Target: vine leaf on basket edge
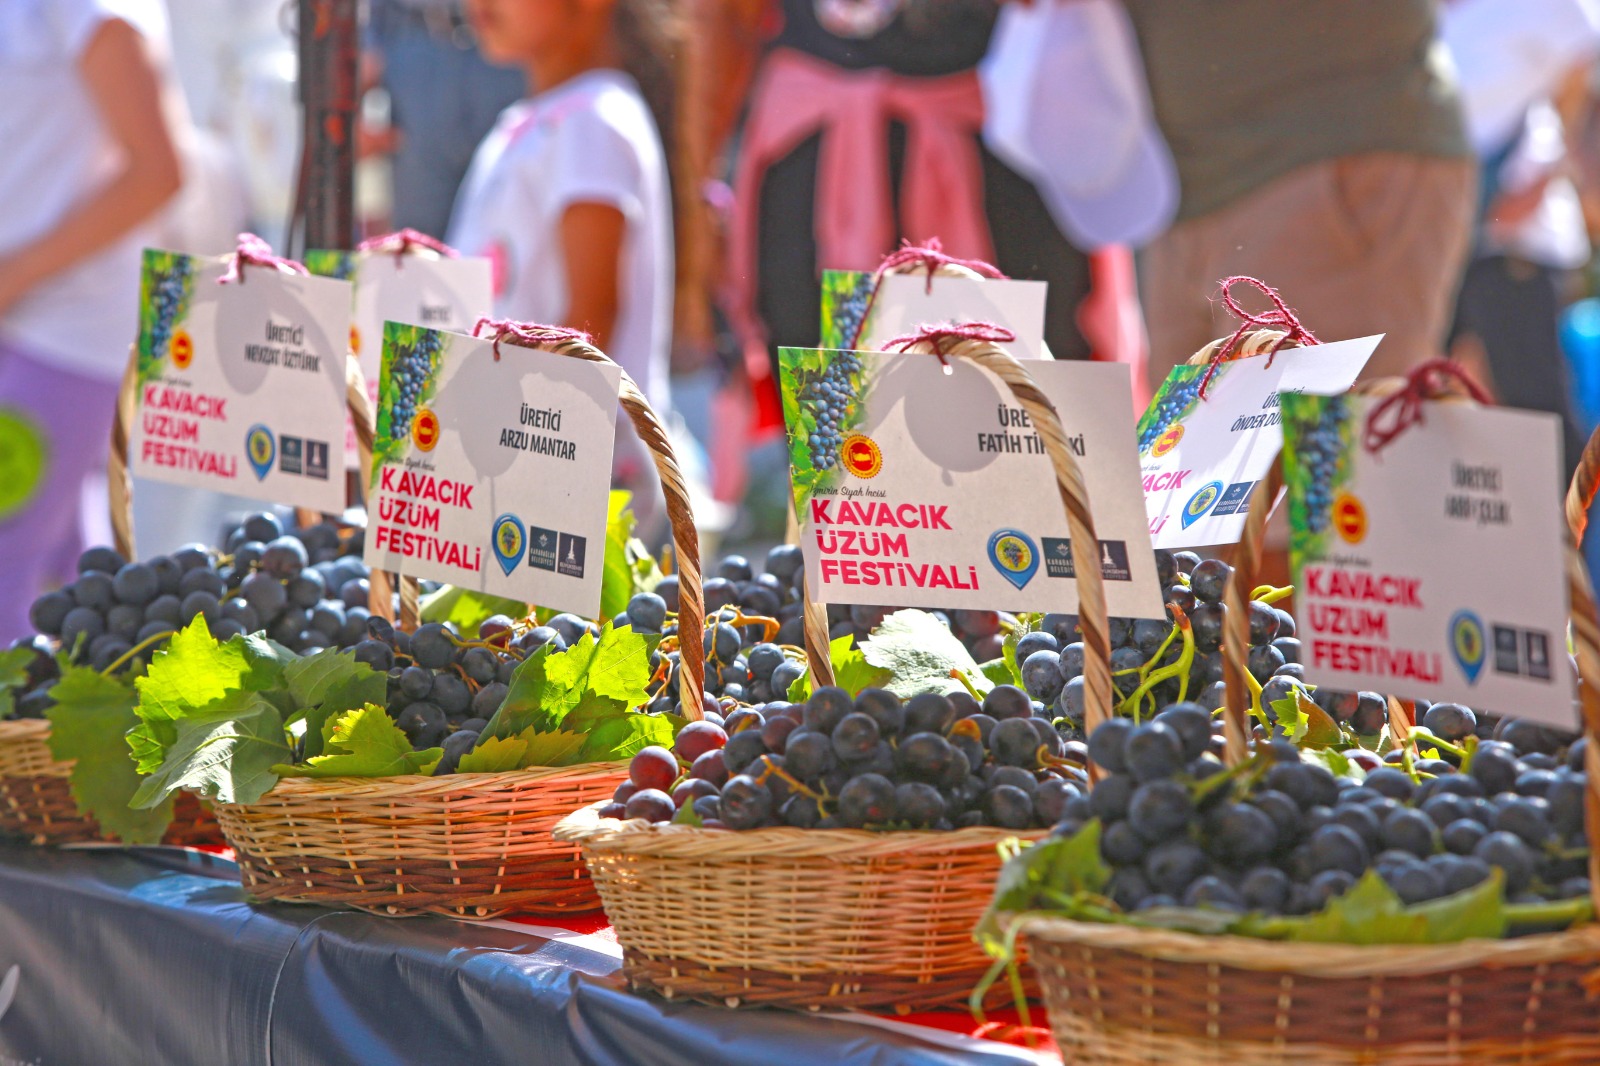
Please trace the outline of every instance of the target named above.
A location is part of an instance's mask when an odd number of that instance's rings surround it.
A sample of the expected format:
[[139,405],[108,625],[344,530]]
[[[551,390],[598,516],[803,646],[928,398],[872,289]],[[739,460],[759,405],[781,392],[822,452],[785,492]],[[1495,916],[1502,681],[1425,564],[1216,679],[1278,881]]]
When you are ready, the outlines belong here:
[[429,773],[443,755],[443,749],[436,747],[415,752],[407,735],[397,726],[381,705],[369,703],[363,707],[339,714],[325,744],[325,753],[298,765],[276,764],[270,768],[273,773],[287,777],[378,777]]
[[49,693],[55,702],[46,712],[51,725],[49,748],[56,760],[75,762],[69,778],[72,794],[80,812],[95,819],[102,830],[129,844],[158,844],[172,817],[173,805],[169,798],[148,809],[131,809],[129,803],[141,784],[123,736],[138,723],[135,689],[123,679],[104,675],[88,667],[67,666]]

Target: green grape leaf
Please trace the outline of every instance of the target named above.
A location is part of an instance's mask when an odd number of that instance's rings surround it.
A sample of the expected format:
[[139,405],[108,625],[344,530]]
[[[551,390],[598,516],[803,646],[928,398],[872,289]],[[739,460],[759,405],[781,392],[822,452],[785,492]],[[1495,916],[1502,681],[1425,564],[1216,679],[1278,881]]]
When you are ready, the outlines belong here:
[[332,730],[332,723],[345,712],[371,704],[383,705],[387,692],[387,675],[368,668],[364,674],[359,673],[345,677],[320,693],[321,699],[314,705],[303,709],[299,714],[306,722],[304,757],[308,759],[323,754]]
[[1271,707],[1277,715],[1279,724],[1290,741],[1302,748],[1329,749],[1341,743],[1342,733],[1337,722],[1297,687],[1291,695],[1271,702]]
[[298,765],[274,765],[271,770],[279,775],[321,778],[332,777],[376,777],[428,773],[442,757],[442,749],[436,747],[415,752],[406,734],[396,726],[382,706],[369,704],[340,715],[327,739],[325,753]]
[[513,771],[524,767],[529,745],[526,734],[510,737],[492,737],[481,740],[475,748],[461,756],[457,765],[458,773],[495,773]]
[[1330,748],[1315,749],[1311,748],[1301,748],[1300,753],[1301,760],[1323,766],[1337,777],[1348,776],[1360,780],[1364,779],[1366,772],[1358,765],[1352,762],[1340,751]]
[[374,670],[368,664],[356,661],[353,651],[341,651],[329,648],[296,660],[284,669],[284,680],[296,706],[313,707],[323,702],[333,690],[352,680],[362,680],[375,685],[377,694],[367,702],[382,703],[386,685],[385,675]]
[[29,648],[15,648],[0,653],[0,721],[6,718],[14,711],[15,701],[15,691],[26,685],[28,674],[27,668],[35,653]]
[[285,662],[294,659],[293,653],[262,637],[234,637],[222,644],[212,638],[203,615],[197,615],[190,625],[173,635],[164,649],[155,653],[145,675],[135,680],[139,698],[136,710],[141,722],[126,736],[140,774],[154,773],[178,738],[175,722],[200,712],[231,692],[246,691],[258,692],[282,685]]
[[482,622],[495,615],[502,614],[514,619],[525,617],[529,610],[529,605],[507,598],[445,585],[419,602],[420,619],[424,622],[451,623],[462,634],[476,634]]
[[[588,633],[565,651],[550,653],[545,646],[531,655],[515,670],[506,699],[484,731],[485,736],[513,736],[533,726],[537,732],[582,728],[606,713],[625,710],[645,702],[650,674],[650,655],[655,640],[626,627],[617,629],[607,623],[598,639]],[[581,709],[583,715],[572,725],[565,724],[569,714]]]
[[1024,625],[1010,628],[1003,639],[1001,660],[1007,671],[1007,675],[1003,681],[990,675],[987,669],[983,671],[986,677],[998,684],[1022,685],[1021,669],[1016,657],[1016,649],[1019,642],[1028,631]]
[[1017,841],[1002,850],[1005,861],[997,878],[993,897],[975,932],[975,936],[991,955],[1001,957],[1010,947],[1005,925],[1007,916],[1029,911],[1052,908],[1064,897],[1099,895],[1111,878],[1111,871],[1100,854],[1101,823],[1093,818],[1071,837],[1049,837],[1030,846]]
[[165,723],[174,729],[174,740],[155,770],[143,782],[131,801],[136,808],[152,808],[181,788],[221,802],[250,803],[260,799],[279,779],[274,767],[290,753],[281,711],[261,694],[234,690],[191,716]]
[[138,723],[135,689],[123,679],[105,676],[86,667],[68,666],[50,691],[55,704],[46,712],[51,724],[49,746],[54,759],[75,762],[70,777],[71,792],[80,812],[96,819],[102,829],[128,844],[158,844],[172,817],[172,803],[165,800],[148,809],[133,810],[128,805],[141,784],[123,736]]
[[1476,885],[1451,895],[1412,906],[1411,910],[1422,915],[1427,922],[1427,943],[1445,943],[1477,938],[1498,939],[1506,935],[1509,917],[1503,890],[1503,872],[1498,868],[1492,868],[1490,877]]
[[636,520],[630,508],[631,493],[623,490],[613,490],[609,495],[601,594],[600,618],[611,618],[623,612],[632,596],[639,591],[633,564],[636,558],[632,535],[636,525]]
[[704,823],[700,816],[694,811],[692,803],[686,803],[678,809],[672,820],[672,824],[680,824],[687,825],[697,828],[703,827]]
[[[829,654],[836,686],[844,689],[852,695],[858,695],[863,689],[883,687],[890,679],[892,673],[888,670],[868,663],[863,651],[855,646],[853,635],[847,634],[829,641]],[[809,672],[804,672],[789,688],[786,698],[791,702],[804,702],[811,695],[811,681]]]
[[540,733],[528,730],[519,736],[527,742],[527,749],[520,768],[575,765],[583,760],[580,753],[588,738],[582,733],[557,731]]
[[1288,939],[1319,942],[1370,944],[1427,942],[1428,922],[1424,916],[1407,910],[1404,904],[1374,869],[1370,869],[1353,887],[1331,901],[1324,910],[1292,925]]
[[630,758],[645,746],[658,745],[670,748],[685,720],[673,715],[653,715],[631,712],[599,722],[587,732],[585,741],[573,763],[618,761]]
[[987,680],[996,685],[1021,685],[1010,664],[1002,657],[980,664],[979,670]]
[[955,670],[961,672],[983,693],[992,687],[992,682],[986,677],[960,640],[945,626],[924,610],[907,609],[890,614],[862,645],[861,650],[866,663],[889,672],[885,687],[904,699],[925,692],[948,693],[963,690],[965,686],[952,675]]

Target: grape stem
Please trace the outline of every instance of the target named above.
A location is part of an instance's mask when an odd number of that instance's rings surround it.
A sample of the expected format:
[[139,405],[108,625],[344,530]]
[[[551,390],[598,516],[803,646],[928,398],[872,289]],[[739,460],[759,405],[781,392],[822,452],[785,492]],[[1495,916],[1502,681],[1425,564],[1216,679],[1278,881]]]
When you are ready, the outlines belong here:
[[1293,584],[1281,587],[1275,587],[1268,585],[1262,585],[1252,591],[1250,599],[1264,604],[1271,605],[1291,596],[1295,590]]
[[1181,634],[1183,642],[1183,651],[1175,662],[1152,672],[1144,679],[1138,688],[1119,704],[1118,712],[1125,715],[1131,714],[1137,725],[1140,720],[1140,712],[1144,699],[1156,687],[1172,678],[1178,678],[1180,687],[1179,703],[1186,697],[1188,676],[1192,667],[1194,652],[1194,644],[1189,620],[1181,608],[1174,604],[1168,604],[1168,609],[1174,612],[1175,622],[1172,631],[1140,673],[1143,675],[1150,665],[1164,656],[1173,639]]
[[816,801],[821,811],[824,803],[832,802],[824,795],[816,792],[782,768],[769,761],[765,764],[765,768],[757,781],[764,786],[768,777],[775,775],[789,784],[799,794]]
[[950,677],[958,681],[976,701],[982,704],[985,695],[980,692],[964,672],[956,668],[952,668],[949,673]]
[[135,645],[101,671],[101,676],[110,676],[119,668],[125,664],[134,656],[141,651],[156,644],[169,639],[174,635],[173,630],[154,635]]

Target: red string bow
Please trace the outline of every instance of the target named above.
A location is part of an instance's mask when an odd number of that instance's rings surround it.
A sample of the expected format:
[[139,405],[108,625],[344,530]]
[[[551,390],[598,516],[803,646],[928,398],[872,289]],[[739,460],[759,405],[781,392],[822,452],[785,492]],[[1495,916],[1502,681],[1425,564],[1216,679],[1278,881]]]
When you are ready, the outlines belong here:
[[1441,358],[1420,364],[1408,374],[1403,388],[1377,403],[1369,412],[1363,430],[1363,445],[1370,452],[1375,454],[1391,443],[1410,427],[1424,423],[1424,402],[1451,395],[1449,386],[1453,383],[1461,385],[1472,399],[1483,405],[1492,405],[1493,398],[1457,364],[1450,360]]
[[945,265],[964,267],[988,279],[1005,280],[1007,276],[993,265],[983,260],[956,258],[943,253],[939,237],[928,238],[925,245],[914,245],[908,240],[903,240],[901,246],[883,259],[875,272],[873,287],[864,311],[856,326],[850,342],[851,349],[858,349],[861,332],[869,318],[884,276],[906,265],[922,265],[926,272],[925,292],[931,294],[934,277],[939,267]]
[[232,254],[227,271],[218,280],[222,285],[236,280],[242,284],[244,280],[244,264],[274,268],[286,272],[305,275],[309,272],[300,262],[276,256],[271,247],[265,240],[252,233],[240,233],[237,238],[236,251]]
[[593,346],[592,336],[585,332],[558,326],[522,322],[485,316],[478,319],[473,328],[472,337],[492,339],[494,356],[497,361],[500,357],[500,344],[502,340],[508,340],[526,347],[553,345],[575,341]]
[[931,346],[943,365],[949,366],[945,351],[947,345],[961,341],[976,341],[1000,344],[1015,342],[1016,336],[1012,331],[996,324],[981,321],[976,322],[923,325],[914,333],[895,338],[884,346],[885,351],[904,352],[921,342]]
[[459,252],[445,243],[414,229],[404,228],[399,231],[367,239],[359,243],[356,250],[363,252],[379,251],[392,249],[398,262],[402,261],[405,254],[415,247],[425,248],[437,253],[446,258],[459,258]]
[[[1270,367],[1277,352],[1292,341],[1301,344],[1318,344],[1318,340],[1300,321],[1294,312],[1283,300],[1277,291],[1258,279],[1246,276],[1231,276],[1221,281],[1219,295],[1224,305],[1241,323],[1234,333],[1213,352],[1199,386],[1198,395],[1205,400],[1208,386],[1218,367],[1238,345],[1246,333],[1258,328],[1281,329],[1285,334],[1268,350],[1266,366]],[[1241,283],[1254,287],[1272,302],[1273,308],[1258,315],[1246,311],[1232,296],[1231,287]]]

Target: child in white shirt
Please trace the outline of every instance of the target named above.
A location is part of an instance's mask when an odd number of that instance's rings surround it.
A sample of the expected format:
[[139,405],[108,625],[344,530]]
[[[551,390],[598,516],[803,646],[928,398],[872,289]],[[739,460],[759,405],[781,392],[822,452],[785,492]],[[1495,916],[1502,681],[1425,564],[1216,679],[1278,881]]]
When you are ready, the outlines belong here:
[[[488,256],[495,265],[495,316],[583,329],[632,376],[664,420],[670,406],[668,367],[672,320],[673,267],[672,200],[667,161],[658,124],[671,122],[670,83],[663,32],[649,0],[468,0],[467,11],[487,59],[524,66],[535,94],[508,107],[478,149],[457,200],[448,240],[465,254]],[[630,429],[619,434],[616,474],[619,483],[636,487],[654,484],[648,460]]]

